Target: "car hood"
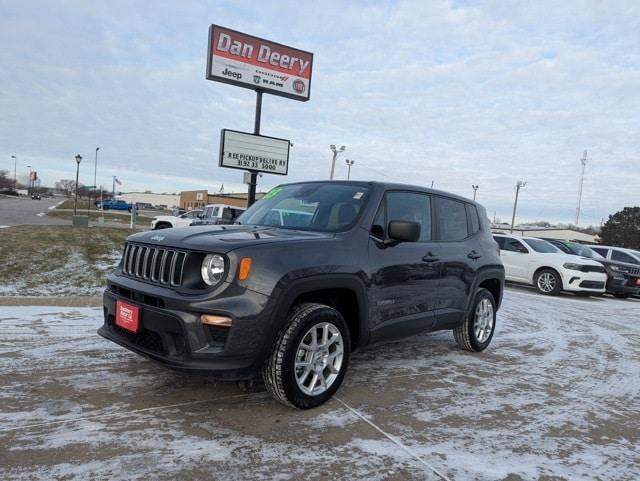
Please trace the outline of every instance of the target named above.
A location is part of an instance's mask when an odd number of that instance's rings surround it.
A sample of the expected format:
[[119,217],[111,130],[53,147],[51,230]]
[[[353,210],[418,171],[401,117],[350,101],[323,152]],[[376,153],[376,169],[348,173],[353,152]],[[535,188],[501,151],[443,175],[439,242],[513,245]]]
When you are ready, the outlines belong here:
[[175,248],[210,251],[225,253],[235,249],[252,245],[262,245],[267,243],[330,239],[335,235],[330,233],[312,232],[263,226],[229,225],[223,225],[217,226],[207,225],[205,226],[195,226],[149,231],[133,235],[128,238],[129,241]]

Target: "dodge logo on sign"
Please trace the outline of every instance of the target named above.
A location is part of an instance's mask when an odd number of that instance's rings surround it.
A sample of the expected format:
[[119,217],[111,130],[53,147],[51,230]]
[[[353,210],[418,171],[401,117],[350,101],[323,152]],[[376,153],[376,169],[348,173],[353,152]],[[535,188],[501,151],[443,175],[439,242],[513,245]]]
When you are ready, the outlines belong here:
[[243,87],[263,90],[270,93],[303,101],[309,100],[313,57],[312,53],[300,50],[245,34],[223,27],[212,25],[209,31],[209,38],[207,72],[207,79],[232,84]]

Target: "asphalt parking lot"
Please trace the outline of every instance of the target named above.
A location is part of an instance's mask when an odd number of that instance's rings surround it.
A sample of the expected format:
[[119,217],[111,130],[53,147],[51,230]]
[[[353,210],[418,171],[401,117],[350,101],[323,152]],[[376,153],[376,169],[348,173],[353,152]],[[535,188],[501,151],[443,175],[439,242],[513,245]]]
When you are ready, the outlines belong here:
[[387,479],[510,480],[640,480],[640,301],[605,298],[543,297],[525,289],[508,289],[498,319],[498,330],[489,351],[479,355],[458,350],[449,332],[434,333],[375,347],[355,353],[345,382],[334,399],[316,410],[294,411],[276,403],[263,392],[245,393],[233,384],[167,371],[95,335],[101,320],[100,308],[0,307],[0,480],[123,480],[177,479],[186,480]]
[[58,197],[49,198],[45,197],[40,200],[33,200],[27,197],[10,198],[6,197],[0,197],[0,226],[29,225],[60,225],[69,224],[69,222],[62,219],[53,218],[46,215],[47,210],[53,207],[65,199]]

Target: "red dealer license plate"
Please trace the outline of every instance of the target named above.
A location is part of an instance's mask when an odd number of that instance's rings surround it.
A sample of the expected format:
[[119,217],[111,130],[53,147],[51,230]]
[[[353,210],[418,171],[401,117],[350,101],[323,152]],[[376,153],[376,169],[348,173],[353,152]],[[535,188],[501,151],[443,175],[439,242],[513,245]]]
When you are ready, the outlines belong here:
[[116,305],[116,317],[115,321],[116,325],[135,334],[139,328],[140,308],[136,306],[117,300]]

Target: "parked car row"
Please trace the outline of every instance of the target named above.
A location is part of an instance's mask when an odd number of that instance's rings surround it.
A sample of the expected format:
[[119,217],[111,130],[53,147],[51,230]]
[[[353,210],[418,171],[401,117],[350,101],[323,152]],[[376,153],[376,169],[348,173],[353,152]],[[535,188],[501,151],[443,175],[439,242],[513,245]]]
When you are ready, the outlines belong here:
[[222,204],[212,204],[206,206],[201,210],[193,210],[178,215],[164,216],[157,216],[152,219],[151,226],[152,230],[199,225],[222,225],[231,224],[246,209]]
[[626,298],[632,296],[640,296],[640,252],[617,247],[601,246],[589,246],[569,241],[499,234],[494,234],[494,238],[498,244],[505,269],[505,280],[532,285],[541,293],[547,295],[555,295],[562,291],[574,292],[579,295],[601,295],[607,292],[619,298]]

